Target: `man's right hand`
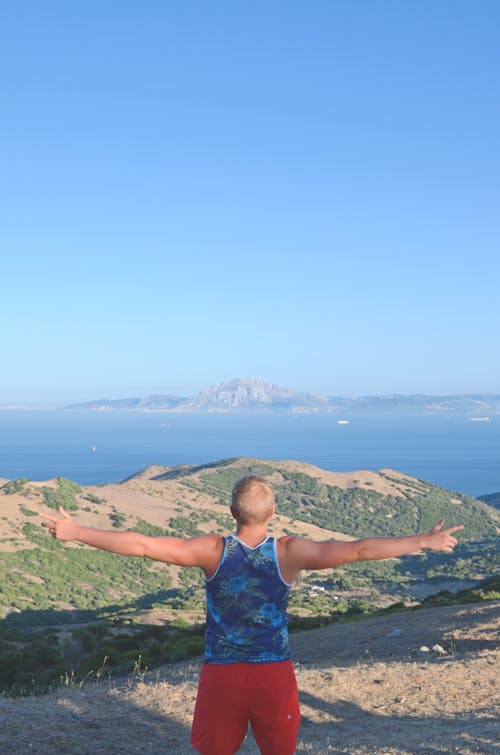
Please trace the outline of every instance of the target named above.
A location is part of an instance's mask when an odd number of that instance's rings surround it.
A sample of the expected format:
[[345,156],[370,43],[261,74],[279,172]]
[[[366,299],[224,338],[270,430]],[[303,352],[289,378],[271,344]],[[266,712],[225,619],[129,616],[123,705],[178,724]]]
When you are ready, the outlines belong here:
[[61,507],[59,508],[60,517],[56,517],[51,513],[43,513],[39,515],[46,521],[41,524],[44,528],[48,529],[49,534],[56,539],[68,541],[74,539],[75,534],[76,524],[71,516]]
[[424,536],[424,547],[431,550],[436,551],[452,552],[458,541],[452,534],[453,532],[464,529],[463,525],[458,525],[443,529],[444,519],[442,519],[427,533]]

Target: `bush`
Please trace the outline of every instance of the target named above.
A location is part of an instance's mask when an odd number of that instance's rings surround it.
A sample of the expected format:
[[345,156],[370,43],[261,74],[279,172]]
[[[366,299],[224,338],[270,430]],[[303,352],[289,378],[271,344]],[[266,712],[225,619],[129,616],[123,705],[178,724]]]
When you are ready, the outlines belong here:
[[22,492],[23,489],[28,480],[27,478],[18,478],[18,479],[5,483],[0,489],[1,492],[7,495],[11,495]]
[[124,514],[116,512],[109,515],[112,522],[112,526],[118,528],[122,527],[126,524],[127,518]]
[[45,503],[48,507],[58,510],[61,505],[67,511],[75,511],[79,509],[79,505],[76,499],[76,495],[81,492],[81,487],[77,484],[65,478],[57,477],[58,488],[56,489],[46,487],[42,488],[42,491]]
[[90,493],[87,493],[82,497],[86,500],[95,504],[101,504],[106,502],[106,499],[102,498]]
[[21,513],[22,513],[26,516],[30,517],[37,516],[38,512],[32,510],[26,507],[21,505],[20,508]]

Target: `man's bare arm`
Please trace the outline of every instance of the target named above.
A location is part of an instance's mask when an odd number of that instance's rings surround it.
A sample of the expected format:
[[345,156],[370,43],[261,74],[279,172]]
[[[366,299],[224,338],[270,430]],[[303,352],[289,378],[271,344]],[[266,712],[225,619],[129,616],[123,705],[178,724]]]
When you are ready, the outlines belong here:
[[60,508],[60,517],[49,514],[42,514],[45,521],[42,526],[48,529],[50,534],[57,539],[65,541],[78,541],[100,549],[127,556],[140,556],[182,566],[196,566],[202,568],[208,576],[217,568],[222,552],[222,536],[214,534],[187,539],[172,537],[151,537],[130,531],[114,532],[79,525],[67,512]]
[[412,536],[394,537],[366,538],[349,542],[316,542],[294,537],[285,538],[280,563],[287,573],[288,577],[302,570],[317,570],[335,567],[352,561],[385,559],[392,558],[417,552],[423,549],[451,552],[457,543],[456,538],[451,533],[464,528],[460,525],[443,529],[444,520],[442,520],[427,533]]

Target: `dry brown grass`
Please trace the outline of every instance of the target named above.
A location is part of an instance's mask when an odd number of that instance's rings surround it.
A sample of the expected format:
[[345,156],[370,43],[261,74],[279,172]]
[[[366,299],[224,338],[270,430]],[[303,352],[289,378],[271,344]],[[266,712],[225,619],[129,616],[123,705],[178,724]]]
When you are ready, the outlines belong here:
[[[499,655],[494,643],[500,623],[499,604],[491,603],[474,606],[448,607],[377,618],[353,624],[338,625],[292,636],[292,648],[296,664],[303,716],[297,752],[318,755],[329,753],[404,755],[450,753],[494,755],[496,748],[497,679]],[[84,755],[142,753],[181,755],[193,752],[189,745],[189,728],[196,692],[199,663],[182,663],[115,681],[105,680],[82,687],[74,684],[42,697],[0,701],[0,753],[35,753],[39,755]],[[438,642],[448,651],[444,657],[418,655],[416,648]],[[258,752],[250,735],[240,751],[249,755]],[[386,636],[397,628],[400,632],[395,639]]]

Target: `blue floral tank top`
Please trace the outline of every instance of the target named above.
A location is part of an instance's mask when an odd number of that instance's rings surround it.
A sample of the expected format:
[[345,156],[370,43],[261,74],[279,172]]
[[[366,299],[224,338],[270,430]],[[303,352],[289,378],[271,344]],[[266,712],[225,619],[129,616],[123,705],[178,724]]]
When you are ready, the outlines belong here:
[[275,539],[269,536],[260,544],[252,548],[233,535],[225,537],[225,547],[217,570],[211,578],[206,580],[207,621],[205,651],[205,663],[225,664],[241,662],[258,663],[289,660],[287,605],[291,585],[284,581],[279,568]]

